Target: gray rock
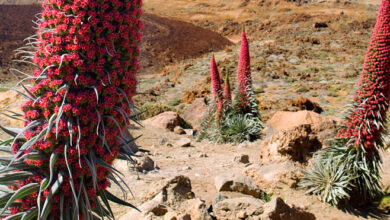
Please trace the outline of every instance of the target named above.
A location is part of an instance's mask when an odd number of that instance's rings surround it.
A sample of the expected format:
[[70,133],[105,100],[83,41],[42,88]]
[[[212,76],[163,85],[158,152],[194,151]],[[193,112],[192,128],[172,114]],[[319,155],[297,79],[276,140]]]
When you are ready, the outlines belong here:
[[214,200],[214,205],[221,201],[230,198],[223,192],[218,192]]
[[182,134],[186,134],[186,133],[182,127],[178,126],[177,125],[174,129],[174,133],[177,134],[181,135]]
[[135,163],[136,161],[136,166],[135,166],[137,170],[141,172],[144,171],[150,171],[155,169],[155,164],[153,160],[146,154],[142,153],[141,153],[137,155],[141,155],[138,157],[134,157]]
[[176,140],[175,146],[178,147],[190,147],[191,145],[191,140],[188,138],[183,138],[179,139],[177,142]]
[[315,220],[316,218],[314,214],[308,212],[294,206],[290,207],[279,197],[276,198],[273,198],[270,202],[264,205],[264,212],[261,216],[261,220]]
[[302,165],[298,163],[290,161],[285,161],[281,162],[273,162],[268,164],[264,164],[260,166],[257,164],[253,164],[245,169],[245,174],[249,176],[254,180],[256,184],[266,187],[273,187],[281,183],[287,185],[291,188],[296,188],[302,177]]
[[187,135],[192,137],[195,136],[196,132],[192,129],[184,129],[184,130],[186,134]]
[[225,199],[217,203],[213,207],[213,214],[216,219],[259,219],[259,217],[264,211],[263,207],[264,203],[260,199],[256,199],[252,197],[241,197],[237,198]]
[[168,111],[155,116],[151,118],[147,119],[142,122],[144,125],[153,127],[157,128],[166,129],[172,131],[173,131],[175,127],[180,125],[180,123],[184,120],[175,112]]
[[207,207],[204,201],[203,201],[198,198],[193,198],[195,199],[191,199],[184,201],[181,205],[181,211],[184,215],[190,217],[187,219],[211,220],[213,220],[208,212]]
[[234,158],[234,161],[241,163],[247,164],[248,162],[249,164],[249,156],[245,154],[241,154],[237,156]]
[[215,180],[215,185],[218,192],[225,191],[238,192],[243,194],[250,195],[256,198],[261,198],[264,194],[264,193],[255,183],[250,177],[239,174],[227,173],[222,173],[224,174],[220,174],[216,175]]

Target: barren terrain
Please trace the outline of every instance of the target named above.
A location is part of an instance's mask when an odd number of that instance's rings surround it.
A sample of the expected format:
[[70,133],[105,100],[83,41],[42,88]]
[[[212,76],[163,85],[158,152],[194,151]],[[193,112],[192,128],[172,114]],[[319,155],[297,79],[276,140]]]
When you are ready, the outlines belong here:
[[[143,21],[145,26],[141,48],[141,61],[142,69],[139,75],[139,94],[134,100],[141,107],[157,103],[161,105],[155,112],[159,113],[167,109],[176,111],[181,115],[186,113],[194,100],[200,97],[209,97],[209,58],[214,53],[221,72],[229,71],[234,83],[238,58],[239,36],[244,23],[250,43],[253,84],[264,124],[278,111],[295,111],[305,109],[295,103],[300,99],[308,99],[322,108],[322,115],[340,119],[352,98],[375,21],[379,0],[351,1],[316,1],[309,3],[302,1],[254,0],[144,0],[144,14]],[[148,125],[142,128],[135,125],[131,130],[133,136],[144,135],[135,142],[155,163],[157,169],[147,172],[137,172],[130,166],[119,162],[115,165],[125,174],[125,181],[132,191],[128,193],[128,201],[138,206],[151,199],[153,191],[160,182],[178,175],[184,175],[190,178],[195,196],[205,201],[207,207],[213,204],[217,191],[214,184],[214,179],[217,174],[228,173],[244,174],[248,167],[263,166],[260,157],[260,146],[264,140],[240,144],[217,144],[205,141],[200,142],[191,136],[178,134]],[[10,6],[0,5],[0,81],[5,88],[15,82],[9,70],[12,66],[13,50],[23,45],[23,39],[33,33],[31,19],[39,10],[39,6],[27,5]],[[289,187],[286,183],[281,182],[271,186],[258,184],[260,188],[271,195],[283,198],[288,205],[295,205],[314,214],[318,220],[339,220],[371,219],[378,218],[389,219],[383,210],[379,210],[384,216],[370,216],[368,210],[353,210],[357,212],[345,212],[320,202],[316,197],[305,195],[303,190]],[[23,99],[13,91],[0,91],[0,107],[7,106],[17,111]],[[383,184],[384,188],[390,186],[390,152],[384,152]],[[176,142],[184,137],[191,139],[191,147],[176,146]],[[242,154],[249,155],[249,164],[238,163],[234,158]],[[17,122],[0,116],[0,124],[22,126]],[[114,210],[120,218],[131,209],[115,206]],[[27,71],[31,67],[17,66]]]

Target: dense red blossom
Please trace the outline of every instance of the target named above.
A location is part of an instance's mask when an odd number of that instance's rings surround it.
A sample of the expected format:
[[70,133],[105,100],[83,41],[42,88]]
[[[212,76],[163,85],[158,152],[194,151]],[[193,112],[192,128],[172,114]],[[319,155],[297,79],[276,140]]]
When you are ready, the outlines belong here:
[[210,61],[210,65],[211,73],[210,71],[211,76],[212,94],[214,101],[216,113],[216,120],[217,124],[219,124],[222,116],[223,106],[223,101],[224,103],[223,97],[223,93],[221,83],[220,75],[219,73],[217,64],[216,64],[214,56],[212,56]]
[[[82,160],[80,168],[79,157],[92,152],[110,165],[119,153],[119,143],[117,137],[121,131],[129,125],[128,118],[124,118],[123,113],[130,115],[131,111],[128,105],[136,91],[136,79],[135,74],[139,67],[138,62],[139,51],[137,46],[141,39],[139,31],[142,27],[139,17],[141,16],[141,0],[103,0],[99,1],[89,0],[43,0],[42,5],[43,9],[38,27],[38,44],[33,61],[39,68],[34,72],[34,76],[46,76],[46,79],[33,80],[34,87],[30,90],[35,96],[40,97],[36,102],[28,101],[22,106],[24,117],[27,121],[26,126],[34,120],[43,121],[43,125],[33,129],[29,129],[24,133],[27,141],[39,134],[42,130],[47,128],[51,117],[55,114],[57,118],[61,111],[61,117],[58,121],[58,131],[55,125],[47,134],[45,140],[39,141],[30,149],[50,157],[52,152],[58,152],[58,158],[55,166],[56,172],[68,173],[66,163],[72,168],[74,185],[79,187],[80,181],[79,177],[83,177],[92,207],[95,205],[96,192],[93,187],[93,182],[90,170],[86,163]],[[49,164],[47,160],[29,160],[25,162],[39,168],[38,173],[32,177],[20,182],[16,189],[33,182],[40,183],[46,176],[49,169]],[[37,205],[37,195],[33,193],[21,201],[24,206],[11,208],[11,214],[27,210]],[[98,167],[97,184],[99,188],[104,189],[110,185],[107,179],[108,170],[102,167]],[[65,181],[61,188],[66,196],[65,201],[72,201],[69,177],[65,176]],[[52,216],[58,216],[59,210],[59,199],[56,195],[52,200]],[[16,142],[12,147],[15,154],[23,143]],[[105,134],[105,144],[97,134],[97,129],[100,134]],[[43,197],[47,196],[49,192],[43,192]]]
[[354,97],[354,106],[350,114],[345,123],[347,128],[339,130],[338,136],[342,138],[348,138],[356,148],[362,147],[367,150],[375,153],[380,145],[381,134],[386,117],[390,95],[390,2],[387,0],[382,0],[376,23],[367,52],[357,91]]
[[212,56],[210,60],[210,67],[211,71],[210,71],[212,90],[212,94],[214,99],[214,103],[217,105],[218,105],[223,101],[222,90],[220,75],[219,73],[217,64],[216,64],[214,56]]
[[239,58],[237,74],[238,88],[238,101],[241,105],[239,107],[241,111],[245,112],[249,110],[250,108],[248,98],[249,98],[248,91],[250,88],[252,81],[251,77],[250,64],[249,46],[248,41],[246,37],[245,31],[243,31],[241,35],[241,44]]

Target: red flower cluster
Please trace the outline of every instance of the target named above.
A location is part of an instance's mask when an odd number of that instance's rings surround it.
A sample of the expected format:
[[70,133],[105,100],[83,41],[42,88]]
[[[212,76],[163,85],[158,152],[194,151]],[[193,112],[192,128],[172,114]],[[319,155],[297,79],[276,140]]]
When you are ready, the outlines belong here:
[[223,100],[223,96],[221,82],[220,76],[216,62],[214,56],[212,56],[210,60],[210,66],[211,72],[210,72],[212,88],[212,94],[214,101],[215,104],[219,106],[220,105],[222,105]]
[[[128,117],[131,113],[131,97],[136,93],[136,80],[135,73],[138,69],[138,57],[139,51],[137,45],[140,41],[140,30],[143,26],[139,19],[142,13],[141,8],[142,0],[44,0],[42,4],[43,9],[38,29],[38,47],[34,57],[34,62],[39,68],[34,73],[34,86],[31,92],[37,99],[33,101],[27,101],[22,107],[27,126],[31,123],[39,121],[39,125],[26,130],[24,134],[27,141],[40,135],[44,138],[38,141],[28,150],[21,155],[33,152],[37,152],[48,159],[53,152],[57,153],[54,178],[61,172],[65,177],[60,191],[65,197],[65,203],[72,203],[71,178],[77,191],[82,183],[88,191],[89,203],[92,209],[95,205],[97,190],[106,188],[110,185],[107,176],[110,172],[108,168],[96,163],[91,157],[96,157],[108,164],[112,164],[113,160],[118,156],[120,142],[118,138],[129,123]],[[17,189],[29,183],[39,183],[48,176],[49,160],[30,159],[25,162],[36,167],[36,174],[12,187]],[[33,193],[21,201],[22,207],[11,207],[11,214],[27,210],[37,205],[37,195]],[[60,203],[59,197],[56,193],[52,198],[53,202],[51,212],[53,216],[58,216]],[[89,162],[97,169],[97,180],[93,179]],[[14,154],[20,149],[24,142],[16,142],[13,147]],[[42,192],[41,202],[45,200],[49,193],[49,188]],[[94,190],[94,180],[98,188]],[[68,175],[72,170],[72,176]]]
[[342,138],[346,138],[351,140],[356,148],[362,148],[369,152],[376,152],[381,144],[380,138],[383,130],[387,111],[389,106],[390,92],[390,1],[383,0],[379,10],[377,21],[366,56],[357,91],[354,98],[354,106],[349,116],[346,121],[346,128],[339,131],[338,136]]
[[218,69],[214,56],[211,57],[210,63],[211,73],[210,71],[211,76],[212,92],[212,94],[216,111],[216,121],[218,125],[220,121],[221,120],[223,108],[223,101],[224,103],[223,96],[221,82],[221,81]]
[[[237,113],[244,114],[250,113],[257,116],[259,114],[253,110],[258,108],[253,104],[253,98],[254,98],[251,85],[252,85],[250,66],[249,46],[244,30],[242,33],[242,39],[239,58],[237,75],[238,87],[237,97],[235,99],[235,103],[234,105]],[[232,98],[228,71],[226,74],[223,91],[222,88],[221,81],[216,62],[214,56],[212,56],[210,62],[210,69],[212,89],[212,94],[214,103],[210,110],[215,110],[215,116],[214,118],[217,124],[219,126],[221,119],[222,119],[224,110],[232,103]],[[208,120],[210,122],[214,117],[209,117]],[[209,116],[213,113],[214,112],[210,111]],[[210,126],[210,123],[207,124]]]
[[241,37],[241,43],[239,59],[237,75],[238,87],[238,94],[239,110],[243,112],[248,112],[250,108],[248,90],[249,90],[252,83],[250,65],[249,45],[246,36],[245,31],[243,31]]

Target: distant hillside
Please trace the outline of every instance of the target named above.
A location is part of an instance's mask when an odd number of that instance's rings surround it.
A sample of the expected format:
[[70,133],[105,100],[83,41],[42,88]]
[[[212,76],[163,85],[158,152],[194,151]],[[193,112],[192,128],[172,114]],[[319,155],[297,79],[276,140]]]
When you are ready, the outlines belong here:
[[0,0],[0,5],[25,5],[38,4],[42,1],[40,0]]

